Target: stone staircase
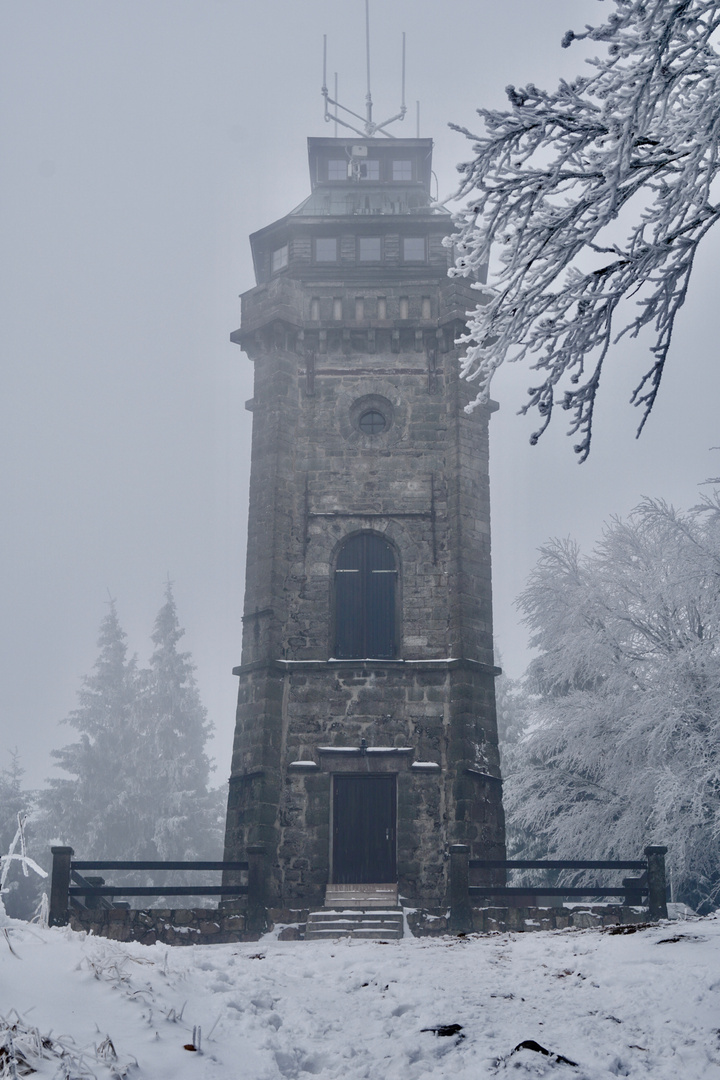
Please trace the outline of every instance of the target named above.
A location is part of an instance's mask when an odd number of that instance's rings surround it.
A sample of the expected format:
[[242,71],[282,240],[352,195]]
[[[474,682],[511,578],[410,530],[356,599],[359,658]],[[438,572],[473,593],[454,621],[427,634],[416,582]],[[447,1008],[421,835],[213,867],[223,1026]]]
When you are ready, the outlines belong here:
[[357,908],[338,910],[326,909],[310,912],[307,919],[305,934],[305,940],[335,939],[345,937],[387,940],[399,939],[403,937],[403,914],[401,909],[376,909],[364,910]]

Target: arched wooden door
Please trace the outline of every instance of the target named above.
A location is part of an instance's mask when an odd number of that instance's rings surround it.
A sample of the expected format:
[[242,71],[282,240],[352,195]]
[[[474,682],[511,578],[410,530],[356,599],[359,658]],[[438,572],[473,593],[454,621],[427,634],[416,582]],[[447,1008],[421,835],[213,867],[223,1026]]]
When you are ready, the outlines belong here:
[[335,656],[342,659],[363,658],[392,659],[397,656],[396,611],[397,566],[393,547],[379,535],[368,533],[362,533],[349,538],[342,547],[338,556],[335,574]]

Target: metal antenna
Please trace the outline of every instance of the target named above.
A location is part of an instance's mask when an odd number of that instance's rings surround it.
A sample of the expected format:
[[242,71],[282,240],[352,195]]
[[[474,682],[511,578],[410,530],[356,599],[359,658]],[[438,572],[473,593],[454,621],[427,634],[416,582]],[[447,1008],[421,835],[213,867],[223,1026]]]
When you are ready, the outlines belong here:
[[[405,33],[402,34],[402,82],[401,105],[398,113],[377,125],[372,118],[373,103],[371,93],[370,33],[369,0],[365,0],[366,48],[366,71],[367,85],[365,118],[338,102],[337,73],[335,77],[334,98],[331,98],[327,86],[327,35],[323,35],[323,83],[321,91],[325,102],[324,118],[326,122],[334,121],[335,127],[335,134],[337,138],[337,125],[339,124],[362,137],[370,138],[379,133],[389,138],[395,137],[385,130],[392,123],[403,120],[407,111],[405,100]],[[352,123],[338,115],[338,109],[355,119],[357,124]],[[330,111],[332,105],[334,112]]]
[[369,12],[369,0],[365,0],[366,28],[366,57],[367,79],[366,110],[366,130],[372,129],[372,103],[371,90],[370,67],[370,35]]

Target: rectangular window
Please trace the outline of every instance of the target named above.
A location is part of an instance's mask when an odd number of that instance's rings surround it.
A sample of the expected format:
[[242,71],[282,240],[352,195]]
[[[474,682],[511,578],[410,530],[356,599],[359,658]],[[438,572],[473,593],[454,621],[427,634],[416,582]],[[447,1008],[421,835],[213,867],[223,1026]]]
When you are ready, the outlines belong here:
[[336,262],[338,257],[338,242],[336,237],[330,238],[316,238],[315,243],[315,258],[317,262]]
[[312,298],[310,308],[310,321],[320,321],[320,302],[319,298]]
[[360,262],[377,261],[381,261],[382,257],[382,237],[360,237],[358,240],[358,258]]
[[377,297],[377,316],[378,320],[387,320],[387,301],[386,297]]
[[431,315],[431,301],[430,297],[422,297],[422,320],[430,320],[432,316]]
[[337,159],[328,161],[328,180],[348,180],[348,164],[347,160],[341,159]]
[[403,259],[405,262],[414,261],[425,261],[425,239],[422,237],[405,237],[403,240]]
[[289,249],[287,244],[286,244],[272,252],[271,261],[271,271],[274,273],[284,268],[288,265],[288,255]]
[[364,180],[377,181],[380,177],[380,163],[378,159],[369,159],[359,164],[359,173],[360,179]]
[[364,298],[360,297],[356,297],[355,302],[355,320],[359,322],[364,319]]
[[342,298],[337,297],[333,299],[333,320],[337,321],[341,321],[343,317],[342,304]]
[[409,317],[409,301],[408,297],[399,297],[399,318],[402,320],[407,320]]
[[393,181],[412,181],[413,177],[412,160],[393,160],[392,165],[392,177]]

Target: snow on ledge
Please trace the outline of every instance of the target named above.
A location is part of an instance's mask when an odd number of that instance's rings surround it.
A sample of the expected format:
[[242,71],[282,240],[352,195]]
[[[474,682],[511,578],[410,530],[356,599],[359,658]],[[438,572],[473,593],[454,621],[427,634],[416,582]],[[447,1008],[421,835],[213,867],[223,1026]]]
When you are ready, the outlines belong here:
[[410,766],[411,770],[422,771],[428,771],[437,772],[441,771],[441,767],[438,763],[430,761],[415,761]]
[[317,749],[319,753],[334,753],[360,755],[369,754],[410,754],[414,753],[414,747],[377,746],[373,747],[331,746],[319,746]]

